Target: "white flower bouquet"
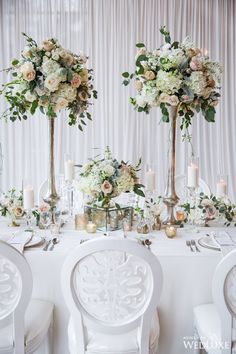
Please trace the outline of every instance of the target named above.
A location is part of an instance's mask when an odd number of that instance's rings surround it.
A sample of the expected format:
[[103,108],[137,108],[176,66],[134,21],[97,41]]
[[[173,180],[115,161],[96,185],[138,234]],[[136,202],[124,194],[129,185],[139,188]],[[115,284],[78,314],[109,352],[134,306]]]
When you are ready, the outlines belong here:
[[34,114],[37,109],[51,118],[55,118],[60,110],[65,109],[69,110],[69,125],[73,125],[78,124],[79,129],[83,131],[83,125],[86,125],[85,118],[91,119],[91,115],[88,111],[91,97],[97,98],[97,91],[93,89],[92,79],[92,70],[85,67],[87,57],[74,54],[70,51],[63,48],[55,38],[53,38],[43,41],[40,46],[30,37],[23,33],[27,41],[27,45],[21,54],[21,59],[16,59],[12,60],[12,66],[4,71],[12,73],[13,80],[3,85],[3,89],[0,93],[4,95],[10,105],[8,109],[3,113],[2,117],[7,118],[9,117],[11,121],[27,119],[27,113]]
[[122,74],[124,79],[122,84],[127,85],[134,79],[137,92],[136,97],[131,97],[131,102],[137,111],[149,113],[151,107],[160,106],[162,113],[162,120],[169,123],[169,117],[168,106],[178,106],[178,114],[182,119],[181,129],[188,128],[190,124],[195,111],[201,112],[208,122],[214,122],[215,112],[215,107],[218,103],[220,95],[219,90],[220,79],[222,70],[221,66],[218,62],[212,61],[198,48],[192,43],[188,37],[181,43],[177,42],[171,42],[170,34],[166,27],[161,27],[160,32],[164,35],[165,43],[160,48],[152,51],[147,51],[143,43],[136,44],[139,50],[136,57],[136,71],[132,73],[125,72]]
[[137,175],[141,162],[141,158],[136,166],[134,166],[123,161],[119,162],[118,160],[113,158],[109,148],[107,148],[104,158],[98,159],[97,158],[88,163],[83,166],[82,171],[80,175],[81,177],[78,183],[79,190],[91,198],[93,204],[103,207],[111,207],[111,199],[120,195],[121,193],[133,191],[140,196],[144,196],[142,189],[143,185],[139,184]]
[[24,215],[23,202],[23,195],[22,191],[17,192],[15,188],[10,189],[8,192],[3,194],[2,198],[0,201],[0,215],[4,217],[9,217],[13,220],[14,220],[23,216]]

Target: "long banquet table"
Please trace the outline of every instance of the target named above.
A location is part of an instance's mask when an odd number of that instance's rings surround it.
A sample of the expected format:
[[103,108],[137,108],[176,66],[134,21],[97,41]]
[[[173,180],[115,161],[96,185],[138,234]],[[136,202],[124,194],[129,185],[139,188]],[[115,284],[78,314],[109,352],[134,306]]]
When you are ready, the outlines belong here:
[[[159,354],[192,354],[192,349],[186,347],[186,340],[191,339],[193,335],[193,314],[192,310],[194,306],[212,301],[211,288],[211,282],[214,271],[222,256],[221,252],[200,247],[201,252],[191,252],[186,245],[186,239],[198,239],[209,232],[209,228],[201,228],[198,233],[179,228],[177,238],[168,240],[163,231],[158,231],[150,235],[152,239],[151,251],[157,256],[163,269],[164,279],[164,284],[159,309],[160,324],[161,330],[160,337]],[[53,251],[44,252],[41,247],[33,247],[25,250],[24,254],[30,265],[32,270],[34,282],[33,291],[33,297],[49,300],[55,304],[54,323],[54,345],[53,354],[65,354],[69,353],[67,345],[67,325],[69,314],[64,302],[61,290],[61,283],[60,274],[63,263],[68,254],[79,244],[81,239],[85,239],[97,237],[106,237],[99,233],[94,235],[86,233],[86,231],[77,231],[67,226],[62,231],[60,235],[60,241],[55,247]],[[4,235],[17,230],[7,227],[5,223],[0,222],[0,235]],[[227,228],[227,232],[236,240],[236,228]],[[132,232],[127,234],[132,238],[136,238],[138,234]],[[121,233],[117,231],[117,236],[122,237]],[[43,231],[38,231],[38,233],[43,235]]]

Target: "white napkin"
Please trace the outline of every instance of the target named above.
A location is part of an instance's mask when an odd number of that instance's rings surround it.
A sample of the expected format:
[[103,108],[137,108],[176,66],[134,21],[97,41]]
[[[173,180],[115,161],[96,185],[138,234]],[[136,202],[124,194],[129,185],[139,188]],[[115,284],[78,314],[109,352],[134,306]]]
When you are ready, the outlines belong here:
[[221,246],[236,246],[233,241],[229,234],[225,231],[218,231],[220,232],[216,233],[214,237],[216,242]]
[[7,242],[10,244],[20,252],[23,253],[25,245],[31,240],[33,233],[30,231],[20,231],[12,235],[12,238]]

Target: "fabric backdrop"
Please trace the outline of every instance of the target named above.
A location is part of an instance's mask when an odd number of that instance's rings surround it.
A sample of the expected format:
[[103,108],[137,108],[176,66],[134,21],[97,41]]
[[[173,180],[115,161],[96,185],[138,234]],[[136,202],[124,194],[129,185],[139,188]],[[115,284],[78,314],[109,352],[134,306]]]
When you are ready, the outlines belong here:
[[[76,163],[84,163],[88,157],[92,157],[109,145],[117,158],[135,162],[142,155],[143,172],[146,164],[154,163],[157,174],[157,188],[160,193],[164,192],[167,164],[167,141],[168,125],[160,122],[161,115],[158,109],[153,109],[150,115],[135,112],[129,103],[129,96],[135,92],[132,85],[126,87],[122,86],[121,72],[134,70],[135,44],[143,41],[151,50],[160,46],[162,39],[158,29],[163,25],[167,25],[172,35],[172,40],[182,40],[189,34],[199,47],[208,52],[211,58],[222,62],[223,66],[222,95],[221,104],[217,107],[216,124],[206,123],[200,115],[194,117],[192,129],[192,139],[195,152],[200,158],[200,175],[211,187],[215,191],[216,177],[219,172],[229,174],[229,196],[236,201],[236,160],[233,156],[236,150],[235,89],[236,75],[235,61],[236,43],[236,4],[234,0],[33,0],[0,0],[0,68],[8,67],[11,59],[19,56],[25,42],[21,32],[25,32],[34,38],[39,42],[48,37],[56,37],[64,47],[76,52],[81,51],[90,56],[89,63],[90,67],[94,68],[95,86],[98,91],[98,98],[91,110],[93,121],[89,122],[83,134],[76,128],[68,128],[66,114],[58,116],[56,134],[56,173],[63,173],[64,154],[69,153]],[[39,113],[27,121],[15,123],[0,121],[0,137],[4,158],[2,182],[4,190],[13,186],[20,187],[23,179],[28,179],[36,189],[47,176],[47,156],[48,152],[47,119]],[[177,174],[185,174],[190,150],[189,144],[181,141],[181,131],[178,131],[177,148]],[[7,107],[1,98],[0,105],[1,112]],[[1,72],[0,83],[6,81],[6,75]]]

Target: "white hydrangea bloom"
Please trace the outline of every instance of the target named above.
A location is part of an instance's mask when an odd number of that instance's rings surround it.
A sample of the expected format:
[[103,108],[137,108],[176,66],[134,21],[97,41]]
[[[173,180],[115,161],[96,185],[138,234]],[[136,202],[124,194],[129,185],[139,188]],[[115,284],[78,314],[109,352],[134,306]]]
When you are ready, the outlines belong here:
[[157,89],[165,93],[170,94],[170,95],[175,93],[180,89],[182,82],[182,76],[181,74],[177,74],[170,72],[166,72],[162,70],[161,69],[158,73],[157,77],[156,82]]
[[129,174],[125,173],[118,177],[116,182],[117,184],[117,190],[118,194],[128,191],[132,191],[134,186],[134,181],[132,177]]
[[42,73],[47,76],[50,74],[55,73],[59,68],[60,70],[60,65],[54,60],[48,59],[50,60],[45,60],[44,58],[42,66]]
[[190,77],[189,86],[194,93],[199,96],[203,95],[205,94],[205,90],[207,86],[207,80],[203,72],[199,71],[195,71],[193,72],[192,72]]

